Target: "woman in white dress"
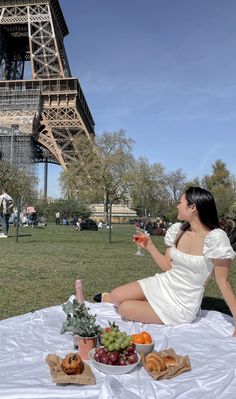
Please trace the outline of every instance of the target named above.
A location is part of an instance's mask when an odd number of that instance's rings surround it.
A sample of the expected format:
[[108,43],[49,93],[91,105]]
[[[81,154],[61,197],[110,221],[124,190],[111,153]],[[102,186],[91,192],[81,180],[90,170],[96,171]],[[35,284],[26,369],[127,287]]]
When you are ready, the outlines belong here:
[[[185,223],[175,223],[168,230],[165,237],[165,242],[167,249],[164,255],[155,247],[149,235],[142,245],[150,254],[154,260],[164,272],[150,277],[115,288],[108,294],[103,295],[102,300],[116,304],[120,315],[130,320],[148,323],[156,323],[168,325],[175,325],[192,322],[195,318],[200,307],[206,283],[214,270],[215,279],[224,299],[228,306],[235,321],[236,319],[236,299],[228,280],[231,261],[235,256],[226,233],[219,228],[219,222],[214,198],[210,192],[199,187],[191,187],[182,195],[177,207],[178,211],[178,220]],[[236,337],[236,327],[233,333]]]

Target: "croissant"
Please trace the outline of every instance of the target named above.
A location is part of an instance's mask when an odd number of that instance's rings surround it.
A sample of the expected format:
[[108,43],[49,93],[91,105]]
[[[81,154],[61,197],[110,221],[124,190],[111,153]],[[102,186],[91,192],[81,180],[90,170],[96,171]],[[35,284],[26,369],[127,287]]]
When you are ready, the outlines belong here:
[[172,356],[168,355],[166,356],[165,357],[164,355],[163,360],[165,364],[166,369],[167,368],[172,366],[176,366],[176,358]]
[[146,359],[146,365],[149,371],[155,371],[160,372],[166,369],[165,363],[163,359],[156,353],[152,352],[147,355],[145,361]]
[[78,353],[69,353],[62,361],[61,366],[62,370],[67,374],[71,375],[72,374],[80,374],[83,372],[84,368],[84,364],[81,358]]

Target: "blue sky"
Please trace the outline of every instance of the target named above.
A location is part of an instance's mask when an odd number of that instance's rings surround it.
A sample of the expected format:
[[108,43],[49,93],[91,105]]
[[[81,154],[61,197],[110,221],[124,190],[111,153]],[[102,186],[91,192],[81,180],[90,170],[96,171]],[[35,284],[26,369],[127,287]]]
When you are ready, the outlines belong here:
[[[167,172],[182,168],[188,178],[211,173],[211,167],[216,159],[223,159],[231,173],[236,174],[236,141],[235,137],[236,115],[235,109],[236,99],[236,0],[59,0],[70,32],[65,39],[65,45],[73,77],[78,77],[95,122],[96,133],[100,135],[104,130],[115,131],[123,127],[128,137],[135,139],[134,150],[135,157],[144,156],[152,163],[159,162],[165,166]],[[60,167],[49,165],[49,196],[59,197],[57,178],[60,172]]]

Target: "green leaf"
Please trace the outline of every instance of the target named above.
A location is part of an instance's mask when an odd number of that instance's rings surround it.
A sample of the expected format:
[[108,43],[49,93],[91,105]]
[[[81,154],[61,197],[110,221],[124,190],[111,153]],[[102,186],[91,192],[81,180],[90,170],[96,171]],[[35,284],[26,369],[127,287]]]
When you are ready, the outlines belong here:
[[65,322],[63,322],[61,333],[69,332],[73,334],[77,334],[83,337],[92,337],[98,335],[102,330],[100,326],[96,324],[96,315],[91,314],[85,304],[80,304],[75,298],[72,303],[69,301],[62,305],[62,310],[66,313],[67,317]]

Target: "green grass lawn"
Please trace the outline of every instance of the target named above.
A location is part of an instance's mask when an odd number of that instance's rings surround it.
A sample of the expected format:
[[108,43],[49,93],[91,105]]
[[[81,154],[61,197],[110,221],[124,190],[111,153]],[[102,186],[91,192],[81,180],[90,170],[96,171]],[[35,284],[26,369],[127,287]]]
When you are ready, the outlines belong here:
[[[98,232],[88,231],[76,231],[72,226],[60,226],[50,225],[44,228],[37,227],[33,229],[27,227],[19,229],[19,240],[16,244],[15,234],[17,229],[10,227],[9,239],[0,239],[0,319],[22,314],[42,308],[63,303],[74,290],[74,283],[76,278],[81,278],[83,282],[85,299],[91,301],[94,294],[101,291],[108,291],[118,285],[152,275],[160,271],[147,253],[142,257],[135,256],[136,247],[132,241],[132,235],[135,231],[134,226],[126,225],[114,225],[112,233],[112,241],[110,245],[107,228]],[[203,308],[214,309],[224,312],[229,312],[213,280],[207,286],[203,303]],[[236,274],[234,262],[231,272],[231,284],[236,293]],[[164,252],[163,237],[152,237],[155,244]]]

